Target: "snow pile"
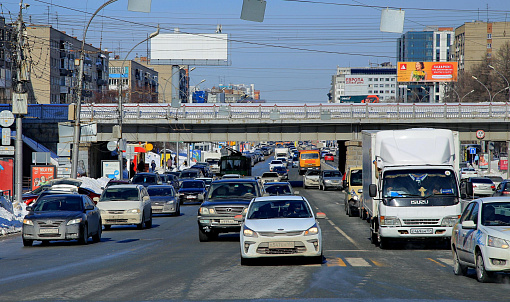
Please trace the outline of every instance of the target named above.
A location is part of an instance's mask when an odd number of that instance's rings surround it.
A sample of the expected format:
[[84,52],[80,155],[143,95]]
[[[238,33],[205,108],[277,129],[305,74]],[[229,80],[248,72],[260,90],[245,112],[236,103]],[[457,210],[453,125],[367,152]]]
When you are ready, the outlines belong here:
[[21,232],[22,222],[24,217],[27,213],[26,208],[26,204],[22,203],[21,207],[14,206],[12,212],[3,207],[0,207],[0,236],[12,233]]
[[103,190],[102,188],[104,188],[109,181],[110,179],[106,177],[102,177],[98,179],[91,178],[87,177],[81,177],[78,179],[82,181],[81,187],[85,188],[90,189],[96,193],[101,194]]

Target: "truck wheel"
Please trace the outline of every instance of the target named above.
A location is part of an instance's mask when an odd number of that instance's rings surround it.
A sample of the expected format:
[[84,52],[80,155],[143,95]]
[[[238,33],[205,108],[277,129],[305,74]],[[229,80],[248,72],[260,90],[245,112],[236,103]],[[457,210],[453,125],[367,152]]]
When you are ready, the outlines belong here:
[[379,247],[382,249],[389,249],[390,247],[389,240],[388,238],[380,237],[379,235]]
[[372,244],[377,245],[378,243],[378,237],[376,233],[375,234],[371,228],[370,231],[370,239]]

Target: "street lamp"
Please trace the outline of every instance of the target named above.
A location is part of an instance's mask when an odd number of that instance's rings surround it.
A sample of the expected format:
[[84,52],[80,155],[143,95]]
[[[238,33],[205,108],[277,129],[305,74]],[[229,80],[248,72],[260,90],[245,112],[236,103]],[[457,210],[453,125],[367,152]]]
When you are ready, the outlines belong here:
[[490,103],[492,101],[492,97],[490,91],[487,87],[487,86],[482,83],[482,82],[478,80],[478,78],[472,75],[473,80],[474,79],[484,87],[487,91],[489,95],[489,99]]
[[[124,65],[129,55],[136,47],[145,42],[155,37],[159,34],[160,30],[159,24],[158,23],[157,31],[151,34],[145,39],[138,43],[133,47],[131,49],[126,55],[121,65],[120,73],[118,106],[119,116],[118,122],[119,124],[119,131],[118,154],[118,158],[120,166],[120,170],[119,177],[122,181],[123,177],[123,170],[124,172],[123,163],[123,155],[121,150],[122,132],[123,106],[122,108],[123,102],[122,88],[123,86],[123,80],[122,78],[124,73],[123,72]],[[128,82],[129,80],[129,73],[128,75]],[[128,71],[131,73],[131,70]]]
[[427,95],[431,96],[430,93],[427,88],[426,88],[422,86],[419,88],[423,89],[426,94],[420,99],[420,102],[423,102],[423,100]]
[[[171,74],[169,78],[165,79],[165,84],[163,88],[163,98],[166,103],[166,88],[167,84],[171,81],[174,75],[179,71],[185,69],[185,67],[182,67],[178,69],[178,70]],[[196,67],[192,67],[192,68],[188,70],[188,74],[189,73],[197,68]],[[179,87],[172,87],[172,89],[179,89]],[[172,84],[171,84],[172,86],[174,85]]]
[[492,100],[491,101],[491,102],[494,101],[495,98],[497,94],[510,88],[510,87],[506,87],[502,89],[495,93]]
[[415,94],[417,98],[418,101],[420,101],[420,97],[414,90],[407,88],[407,90]]
[[470,94],[474,92],[474,90],[471,90],[471,91],[467,93],[461,98],[461,103],[464,98],[465,97]]
[[[507,88],[510,87],[510,84],[506,77],[502,74],[496,69],[491,65],[489,63],[488,67],[492,69],[498,73],[506,82],[507,84]],[[510,101],[510,92],[509,94],[509,103]]]

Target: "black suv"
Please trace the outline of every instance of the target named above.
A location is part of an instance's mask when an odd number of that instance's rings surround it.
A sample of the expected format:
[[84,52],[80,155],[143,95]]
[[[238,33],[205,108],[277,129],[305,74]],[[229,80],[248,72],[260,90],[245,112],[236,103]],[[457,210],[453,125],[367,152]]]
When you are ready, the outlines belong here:
[[510,196],[510,180],[508,179],[506,180],[504,180],[500,183],[498,185],[495,191],[492,196]]
[[207,193],[205,200],[200,207],[198,213],[199,241],[204,242],[216,238],[219,233],[238,232],[240,231],[241,222],[235,220],[234,217],[241,214],[246,211],[249,204],[253,198],[262,196],[262,190],[257,180],[253,179],[225,179],[212,182]]
[[150,185],[155,185],[162,184],[162,180],[158,173],[145,172],[141,172],[136,174],[135,174],[131,180],[132,185],[133,184],[137,184],[145,186],[143,187],[147,187]]

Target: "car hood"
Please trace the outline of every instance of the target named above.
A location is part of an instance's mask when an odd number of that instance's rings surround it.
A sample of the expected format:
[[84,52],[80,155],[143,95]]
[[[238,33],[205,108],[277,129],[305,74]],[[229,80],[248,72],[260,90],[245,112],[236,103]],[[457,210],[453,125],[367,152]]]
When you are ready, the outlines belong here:
[[248,206],[251,200],[252,199],[215,199],[215,201],[206,201],[202,203],[202,206],[216,206],[239,205],[244,205]]
[[182,188],[177,191],[180,193],[203,193],[206,191],[202,188]]
[[308,229],[313,226],[316,222],[314,218],[276,218],[272,219],[245,219],[245,225],[251,229],[258,232],[274,232],[303,231]]
[[502,239],[509,240],[510,240],[510,227],[508,226],[483,226],[483,227],[488,235],[494,236]]
[[127,210],[137,208],[141,208],[142,202],[140,201],[129,201],[125,200],[127,201],[105,201],[99,202],[97,203],[97,207],[102,210]]
[[173,200],[175,200],[175,197],[173,196],[151,196],[150,199],[151,203],[156,202],[165,202]]
[[78,211],[48,211],[40,212],[36,211],[28,214],[24,217],[27,219],[72,219],[78,217],[80,217],[83,213],[84,212]]

